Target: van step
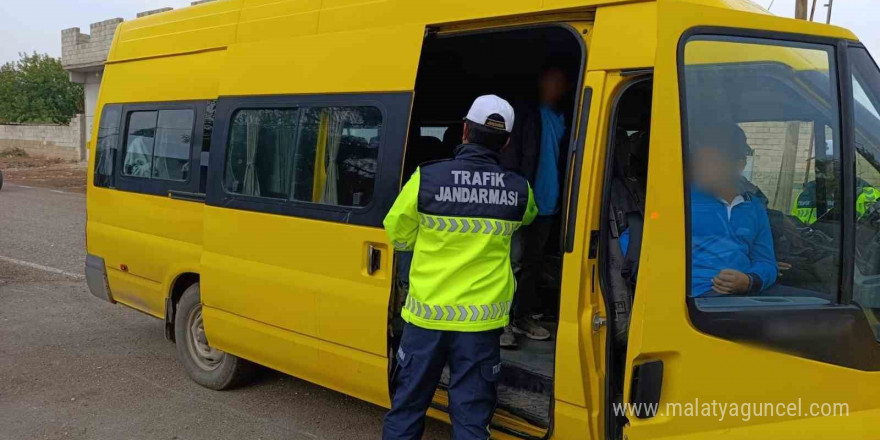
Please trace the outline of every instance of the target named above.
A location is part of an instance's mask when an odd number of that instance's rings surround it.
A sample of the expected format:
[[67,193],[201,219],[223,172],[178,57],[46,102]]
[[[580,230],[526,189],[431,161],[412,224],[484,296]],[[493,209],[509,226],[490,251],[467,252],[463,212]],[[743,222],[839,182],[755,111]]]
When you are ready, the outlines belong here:
[[[552,398],[553,384],[552,376],[529,370],[526,365],[515,362],[509,362],[504,355],[502,374],[498,389],[498,409],[519,417],[538,427],[545,428],[549,427],[551,402]],[[444,369],[441,379],[441,385],[444,389],[449,386],[449,370],[447,365]]]

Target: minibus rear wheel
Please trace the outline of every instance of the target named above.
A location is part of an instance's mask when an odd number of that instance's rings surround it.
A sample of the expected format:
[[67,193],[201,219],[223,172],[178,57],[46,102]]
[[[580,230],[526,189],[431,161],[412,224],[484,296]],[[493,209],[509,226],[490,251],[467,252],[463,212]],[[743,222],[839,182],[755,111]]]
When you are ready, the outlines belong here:
[[200,385],[215,390],[222,390],[232,388],[244,384],[253,376],[255,365],[248,361],[224,352],[210,346],[205,335],[202,317],[202,305],[200,299],[200,283],[195,283],[184,291],[177,305],[175,316],[175,340],[178,356],[190,378]]

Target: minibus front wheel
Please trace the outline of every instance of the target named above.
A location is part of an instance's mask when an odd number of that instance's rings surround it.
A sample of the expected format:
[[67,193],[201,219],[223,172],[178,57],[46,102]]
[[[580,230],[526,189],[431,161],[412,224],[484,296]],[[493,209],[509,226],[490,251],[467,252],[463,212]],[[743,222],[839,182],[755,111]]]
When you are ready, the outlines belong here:
[[190,378],[202,386],[216,390],[222,390],[235,387],[244,384],[252,377],[255,367],[251,362],[221,351],[210,346],[205,335],[202,317],[202,307],[200,299],[200,283],[194,283],[182,295],[177,305],[174,324],[175,340],[178,356]]

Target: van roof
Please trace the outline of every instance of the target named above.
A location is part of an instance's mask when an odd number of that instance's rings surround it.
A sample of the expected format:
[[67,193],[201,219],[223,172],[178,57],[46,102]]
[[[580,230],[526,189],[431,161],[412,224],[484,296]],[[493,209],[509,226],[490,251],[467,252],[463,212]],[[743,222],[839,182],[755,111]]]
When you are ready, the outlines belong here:
[[[108,63],[223,48],[233,44],[393,25],[424,23],[430,25],[489,19],[502,19],[506,16],[521,15],[537,15],[563,11],[593,13],[597,8],[619,4],[674,1],[761,14],[770,14],[767,10],[750,0],[488,0],[464,3],[460,0],[433,0],[429,2],[416,2],[408,0],[216,0],[179,9],[147,16],[124,22],[119,26],[114,44],[108,57]],[[839,28],[841,36],[852,36],[846,29]]]

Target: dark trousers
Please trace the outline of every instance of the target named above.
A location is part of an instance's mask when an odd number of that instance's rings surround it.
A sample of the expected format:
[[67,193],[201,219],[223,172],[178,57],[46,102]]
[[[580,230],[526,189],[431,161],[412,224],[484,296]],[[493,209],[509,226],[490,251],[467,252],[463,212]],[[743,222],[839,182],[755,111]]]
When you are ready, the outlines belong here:
[[513,238],[511,257],[513,270],[517,280],[517,286],[513,301],[513,318],[526,318],[533,314],[538,313],[541,305],[541,300],[537,294],[537,285],[543,270],[544,252],[553,227],[554,216],[537,216],[533,223],[516,231]]
[[499,341],[501,329],[479,332],[463,332],[428,330],[406,323],[397,355],[397,365],[392,376],[392,407],[384,419],[383,440],[421,439],[425,425],[425,415],[440,381],[444,366],[448,363],[450,368],[449,407],[452,422],[453,440],[489,439],[489,427],[495,408],[497,397],[497,386],[501,365]]

